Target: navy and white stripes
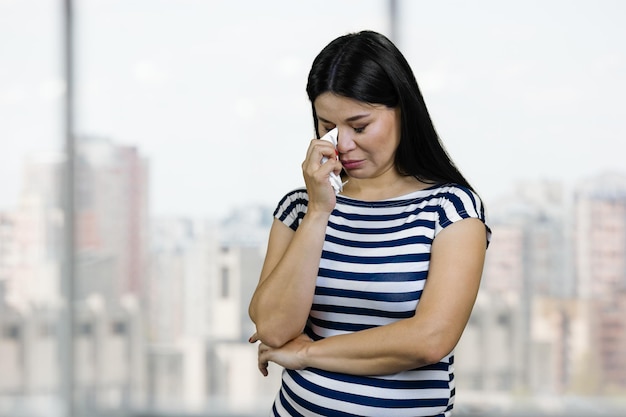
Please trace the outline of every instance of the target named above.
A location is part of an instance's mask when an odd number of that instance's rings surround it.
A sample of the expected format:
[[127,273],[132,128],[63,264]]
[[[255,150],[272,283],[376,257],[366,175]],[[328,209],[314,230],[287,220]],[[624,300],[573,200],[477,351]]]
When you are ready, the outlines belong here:
[[[312,308],[306,328],[307,334],[315,340],[383,325],[413,316],[424,287],[428,271],[432,241],[441,230],[456,221],[470,217],[485,220],[481,200],[471,190],[452,184],[434,186],[399,198],[381,201],[368,202],[337,196],[337,203],[328,223]],[[437,364],[388,376],[367,377],[340,374],[314,369],[284,372],[282,386],[273,408],[273,416],[449,416],[454,400],[453,352]],[[288,193],[278,204],[274,216],[295,231],[306,214],[308,198],[305,188]]]

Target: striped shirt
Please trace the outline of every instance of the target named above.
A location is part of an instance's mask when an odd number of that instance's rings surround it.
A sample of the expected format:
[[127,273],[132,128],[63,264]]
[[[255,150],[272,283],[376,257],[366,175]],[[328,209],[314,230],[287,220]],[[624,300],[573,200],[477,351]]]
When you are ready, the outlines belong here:
[[[305,331],[314,340],[388,324],[414,315],[428,275],[431,245],[436,235],[448,225],[465,218],[485,219],[482,203],[478,196],[469,189],[452,184],[434,186],[397,198],[380,201],[361,201],[338,195],[336,206],[329,219],[321,258],[313,303]],[[272,416],[340,416],[344,417],[449,416],[454,405],[455,389],[453,369],[454,356],[452,352],[439,363],[387,376],[358,376],[331,372],[312,368],[283,371],[281,387],[272,409]],[[304,188],[287,193],[277,206],[273,216],[295,231],[307,211],[308,196]]]

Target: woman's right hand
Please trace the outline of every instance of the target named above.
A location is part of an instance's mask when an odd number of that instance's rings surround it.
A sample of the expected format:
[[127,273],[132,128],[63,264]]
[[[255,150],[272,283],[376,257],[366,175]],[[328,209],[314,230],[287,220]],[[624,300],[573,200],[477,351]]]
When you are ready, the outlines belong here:
[[[317,139],[313,139],[308,147],[306,158],[302,164],[302,169],[309,199],[307,211],[318,211],[330,213],[334,209],[336,202],[336,197],[335,192],[330,182],[330,173],[340,174],[343,165],[338,161],[336,150],[332,144],[326,141]],[[323,163],[321,162],[324,157],[329,159]]]

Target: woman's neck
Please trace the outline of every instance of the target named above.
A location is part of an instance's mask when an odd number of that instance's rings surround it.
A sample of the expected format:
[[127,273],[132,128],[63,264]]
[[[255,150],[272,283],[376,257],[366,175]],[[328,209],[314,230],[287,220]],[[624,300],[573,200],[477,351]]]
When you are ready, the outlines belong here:
[[420,181],[412,176],[403,176],[398,174],[383,177],[363,179],[355,178],[349,178],[343,189],[342,195],[352,198],[365,201],[373,201],[386,200],[408,194],[428,187],[432,185]]

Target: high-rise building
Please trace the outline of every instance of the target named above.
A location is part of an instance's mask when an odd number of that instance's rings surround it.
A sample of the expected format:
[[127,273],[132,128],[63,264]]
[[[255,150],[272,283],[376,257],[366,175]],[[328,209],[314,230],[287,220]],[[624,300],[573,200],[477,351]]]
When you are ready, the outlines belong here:
[[[571,299],[574,294],[574,279],[570,261],[569,229],[570,225],[569,207],[564,188],[558,183],[547,181],[534,181],[518,184],[512,195],[488,205],[488,218],[493,234],[490,246],[487,252],[480,295],[460,346],[459,356],[465,354],[481,359],[481,365],[472,370],[470,374],[477,384],[476,389],[509,390],[533,392],[559,391],[564,385],[561,375],[570,375],[573,364],[563,352],[571,334],[561,326],[559,320],[553,320],[552,309],[545,306]],[[567,341],[563,344],[546,334],[560,334]],[[486,339],[497,342],[498,346],[484,344]],[[554,325],[552,332],[544,329]],[[483,336],[491,334],[495,335],[489,339]]]
[[234,210],[228,218],[221,222],[198,221],[185,218],[155,219],[152,224],[151,252],[152,266],[148,280],[149,342],[149,373],[151,382],[148,395],[152,407],[177,407],[190,410],[245,411],[257,407],[259,399],[273,395],[278,385],[279,371],[274,371],[269,379],[262,378],[256,365],[256,348],[246,341],[255,330],[247,314],[247,308],[261,270],[272,215],[262,208],[250,206],[243,210]]
[[615,291],[626,289],[626,176],[618,174],[604,174],[586,180],[580,183],[575,192],[576,233],[575,242],[576,253],[577,291],[580,298],[601,298],[612,295]]
[[592,317],[593,322],[591,340],[599,362],[599,386],[601,391],[608,392],[626,389],[626,324],[623,319],[626,315],[626,175],[614,173],[605,173],[581,182],[576,190],[575,197],[576,226],[575,247],[578,297],[590,300],[593,306]]
[[13,213],[5,212],[0,212],[0,306],[6,303],[7,294],[9,290],[8,286],[13,282],[12,278],[14,274],[15,266],[17,259],[17,255],[15,235],[15,217]]
[[539,295],[561,298],[568,298],[574,296],[574,274],[571,265],[571,251],[570,236],[571,224],[570,205],[562,185],[551,181],[528,181],[518,184],[511,196],[505,197],[488,205],[489,222],[493,231],[492,242],[486,256],[485,271],[483,278],[483,288],[489,291],[501,292],[512,292],[526,299]]
[[[80,141],[77,170],[76,245],[76,275],[77,299],[72,301],[75,312],[74,362],[76,373],[76,392],[81,401],[77,406],[89,416],[93,410],[111,408],[125,409],[137,405],[145,391],[143,316],[139,306],[147,259],[147,170],[145,162],[132,147],[119,146],[107,140],[90,138]],[[3,359],[0,374],[0,395],[32,399],[23,403],[45,408],[59,406],[53,401],[60,390],[61,372],[59,361],[61,345],[59,341],[62,302],[65,297],[61,288],[61,267],[64,256],[64,214],[63,210],[65,157],[57,153],[36,153],[28,156],[23,166],[22,188],[15,211],[0,215],[0,350]]]
[[81,300],[92,294],[101,294],[107,301],[118,300],[123,294],[131,294],[141,297],[148,265],[148,227],[149,223],[148,202],[148,164],[135,147],[116,144],[107,139],[95,137],[84,137],[78,142],[76,176],[76,208],[77,296]]
[[42,307],[58,306],[61,298],[60,287],[60,271],[63,243],[63,219],[60,190],[63,160],[61,155],[49,153],[30,154],[23,167],[22,187],[17,206],[13,212],[5,215],[3,221],[0,260],[4,276],[4,300],[19,309],[27,308],[32,305]]

